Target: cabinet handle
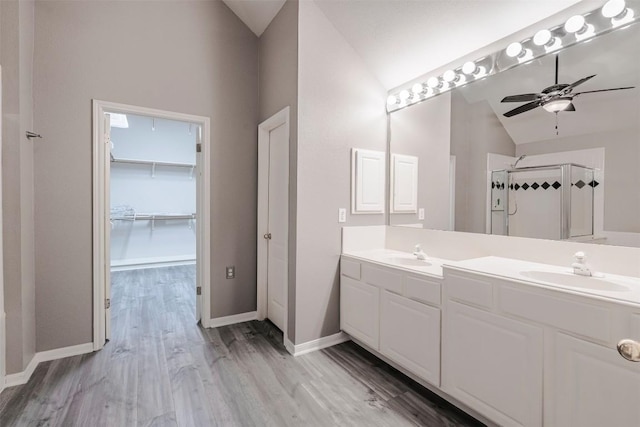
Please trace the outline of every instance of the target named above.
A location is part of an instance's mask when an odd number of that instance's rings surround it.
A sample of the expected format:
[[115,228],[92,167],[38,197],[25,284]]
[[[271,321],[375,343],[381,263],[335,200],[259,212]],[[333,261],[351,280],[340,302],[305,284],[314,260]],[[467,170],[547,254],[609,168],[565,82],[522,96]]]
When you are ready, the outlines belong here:
[[636,362],[640,362],[640,343],[636,341],[629,339],[624,339],[619,341],[617,345],[617,349],[620,355],[624,358],[629,361]]

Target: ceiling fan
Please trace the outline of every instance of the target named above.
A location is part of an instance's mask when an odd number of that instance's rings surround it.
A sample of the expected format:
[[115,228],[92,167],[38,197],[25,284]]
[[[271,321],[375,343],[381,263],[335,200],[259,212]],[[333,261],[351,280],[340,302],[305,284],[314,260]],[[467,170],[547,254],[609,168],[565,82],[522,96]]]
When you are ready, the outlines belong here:
[[539,93],[531,93],[508,96],[502,99],[501,103],[516,102],[528,102],[503,114],[506,117],[511,117],[542,106],[546,111],[556,113],[563,111],[576,111],[575,107],[572,101],[577,96],[590,93],[619,90],[632,89],[635,87],[623,87],[588,91],[573,93],[574,88],[586,82],[597,75],[592,75],[585,77],[571,84],[558,83],[558,55],[556,55],[555,66],[555,84],[544,89]]

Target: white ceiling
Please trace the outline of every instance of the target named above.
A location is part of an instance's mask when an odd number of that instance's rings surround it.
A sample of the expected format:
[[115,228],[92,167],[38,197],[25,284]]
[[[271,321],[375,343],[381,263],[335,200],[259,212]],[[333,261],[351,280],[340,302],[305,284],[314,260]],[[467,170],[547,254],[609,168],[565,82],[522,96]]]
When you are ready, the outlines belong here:
[[[475,51],[569,7],[582,0],[324,0],[299,0],[315,2],[337,29],[363,59],[385,88],[389,90],[417,77]],[[223,0],[238,17],[259,37],[284,5],[285,0]]]
[[501,39],[579,2],[578,0],[383,0],[314,0],[337,29],[359,54],[386,89],[391,89]]
[[[594,134],[637,127],[640,117],[640,35],[640,25],[635,25],[627,29],[619,30],[597,38],[588,43],[578,44],[559,53],[559,83],[571,83],[589,75],[596,74],[594,78],[576,88],[573,92],[578,92],[619,87],[635,86],[635,89],[581,95],[573,100],[576,112],[562,112],[558,114],[559,137]],[[526,93],[537,93],[554,83],[555,55],[547,55],[541,59],[509,70],[459,89],[469,103],[488,102],[515,143],[520,144],[557,138],[555,130],[555,115],[539,108],[509,118],[503,117],[504,113],[525,103],[500,103],[504,96]]]
[[259,38],[285,3],[285,0],[222,0]]

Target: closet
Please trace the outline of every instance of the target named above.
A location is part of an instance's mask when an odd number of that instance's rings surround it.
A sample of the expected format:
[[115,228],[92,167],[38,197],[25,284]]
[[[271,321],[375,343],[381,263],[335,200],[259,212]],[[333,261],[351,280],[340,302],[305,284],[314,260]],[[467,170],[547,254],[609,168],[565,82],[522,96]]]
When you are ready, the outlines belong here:
[[196,157],[196,126],[190,123],[126,114],[111,114],[111,167],[110,184],[111,218],[111,270],[156,267],[169,265],[195,263],[196,257],[196,179],[195,175]]

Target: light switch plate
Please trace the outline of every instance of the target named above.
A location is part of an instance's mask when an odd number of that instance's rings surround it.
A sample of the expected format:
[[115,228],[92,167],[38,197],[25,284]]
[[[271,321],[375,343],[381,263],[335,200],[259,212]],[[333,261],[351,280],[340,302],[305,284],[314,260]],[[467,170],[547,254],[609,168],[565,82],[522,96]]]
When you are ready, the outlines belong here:
[[345,223],[346,221],[346,208],[339,208],[339,212],[338,221],[340,223]]
[[424,220],[425,218],[425,212],[424,208],[419,208],[418,213],[418,219],[420,220]]

